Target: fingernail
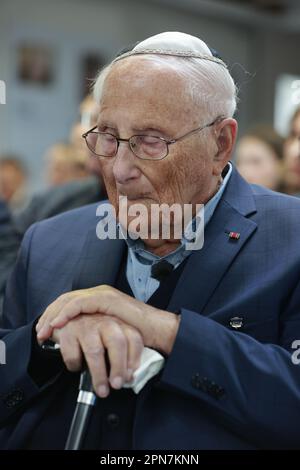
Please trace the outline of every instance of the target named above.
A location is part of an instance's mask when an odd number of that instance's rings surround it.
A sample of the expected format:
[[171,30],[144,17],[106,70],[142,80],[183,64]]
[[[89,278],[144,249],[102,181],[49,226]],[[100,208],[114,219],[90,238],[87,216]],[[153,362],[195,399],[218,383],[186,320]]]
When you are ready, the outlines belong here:
[[107,397],[109,393],[108,387],[104,385],[101,385],[98,389],[98,395],[103,398]]
[[122,378],[118,376],[118,377],[113,378],[111,382],[112,387],[116,389],[120,389],[121,388],[123,384],[123,380]]

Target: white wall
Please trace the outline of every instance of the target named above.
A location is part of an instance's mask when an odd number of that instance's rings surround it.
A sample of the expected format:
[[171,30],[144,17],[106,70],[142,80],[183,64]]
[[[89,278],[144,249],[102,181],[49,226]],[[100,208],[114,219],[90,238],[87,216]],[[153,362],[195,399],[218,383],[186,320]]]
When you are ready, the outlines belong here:
[[[271,34],[254,34],[254,28],[224,20],[208,18],[199,11],[195,15],[191,12],[160,5],[156,2],[140,0],[0,0],[0,79],[5,80],[7,84],[7,105],[0,105],[0,152],[12,151],[20,154],[28,164],[34,176],[34,186],[42,184],[41,177],[44,165],[42,157],[47,147],[58,140],[67,138],[71,124],[76,119],[79,100],[80,58],[85,51],[98,50],[104,57],[109,58],[123,46],[164,30],[179,30],[197,35],[219,51],[232,69],[235,77],[242,81],[239,114],[240,128],[243,129],[256,118],[272,118],[273,94],[272,81],[281,68],[281,61],[286,68],[287,63],[284,48],[280,48],[280,55],[272,47]],[[49,87],[41,88],[20,84],[16,78],[16,45],[25,40],[52,46],[55,52],[55,80]],[[254,78],[245,73],[244,69],[256,75]],[[265,86],[267,90],[258,90],[258,86]]]

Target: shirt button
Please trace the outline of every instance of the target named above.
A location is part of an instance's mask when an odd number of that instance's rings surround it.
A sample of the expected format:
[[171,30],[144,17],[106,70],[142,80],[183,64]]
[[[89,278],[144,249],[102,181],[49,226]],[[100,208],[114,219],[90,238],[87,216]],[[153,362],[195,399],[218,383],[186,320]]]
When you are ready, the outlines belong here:
[[118,415],[114,413],[109,413],[111,414],[107,415],[107,420],[108,426],[112,429],[117,429],[119,425],[120,421],[120,419]]

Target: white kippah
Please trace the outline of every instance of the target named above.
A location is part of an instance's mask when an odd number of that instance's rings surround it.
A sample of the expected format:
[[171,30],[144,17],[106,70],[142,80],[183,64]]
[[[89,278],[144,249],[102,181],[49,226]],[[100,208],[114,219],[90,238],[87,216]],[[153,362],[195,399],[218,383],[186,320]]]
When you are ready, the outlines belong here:
[[227,68],[226,64],[220,59],[212,55],[211,51],[204,41],[194,36],[185,33],[177,32],[165,32],[153,36],[137,44],[132,50],[121,55],[115,58],[113,62],[115,62],[133,55],[154,54],[196,58],[207,60],[217,63]]

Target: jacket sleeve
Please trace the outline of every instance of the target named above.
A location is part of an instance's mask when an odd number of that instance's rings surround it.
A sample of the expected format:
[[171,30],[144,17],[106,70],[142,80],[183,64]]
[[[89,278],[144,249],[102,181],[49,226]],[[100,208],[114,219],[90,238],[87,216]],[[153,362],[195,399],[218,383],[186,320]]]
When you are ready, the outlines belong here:
[[[0,332],[2,356],[2,363],[0,367],[0,426],[13,414],[24,407],[38,394],[54,382],[60,375],[64,367],[60,358],[49,357],[38,347],[35,339],[34,328],[36,319],[32,318],[27,307],[27,271],[33,234],[36,226],[32,226],[25,235],[18,257],[17,262],[8,282],[4,304],[4,310]],[[41,363],[47,366],[41,368]]]
[[300,282],[280,320],[280,336],[278,344],[263,344],[246,334],[232,331],[213,320],[198,313],[183,309],[181,311],[181,320],[174,346],[160,378],[160,385],[204,402],[213,419],[218,419],[225,426],[262,448],[300,448],[300,356],[294,346],[300,347]]

